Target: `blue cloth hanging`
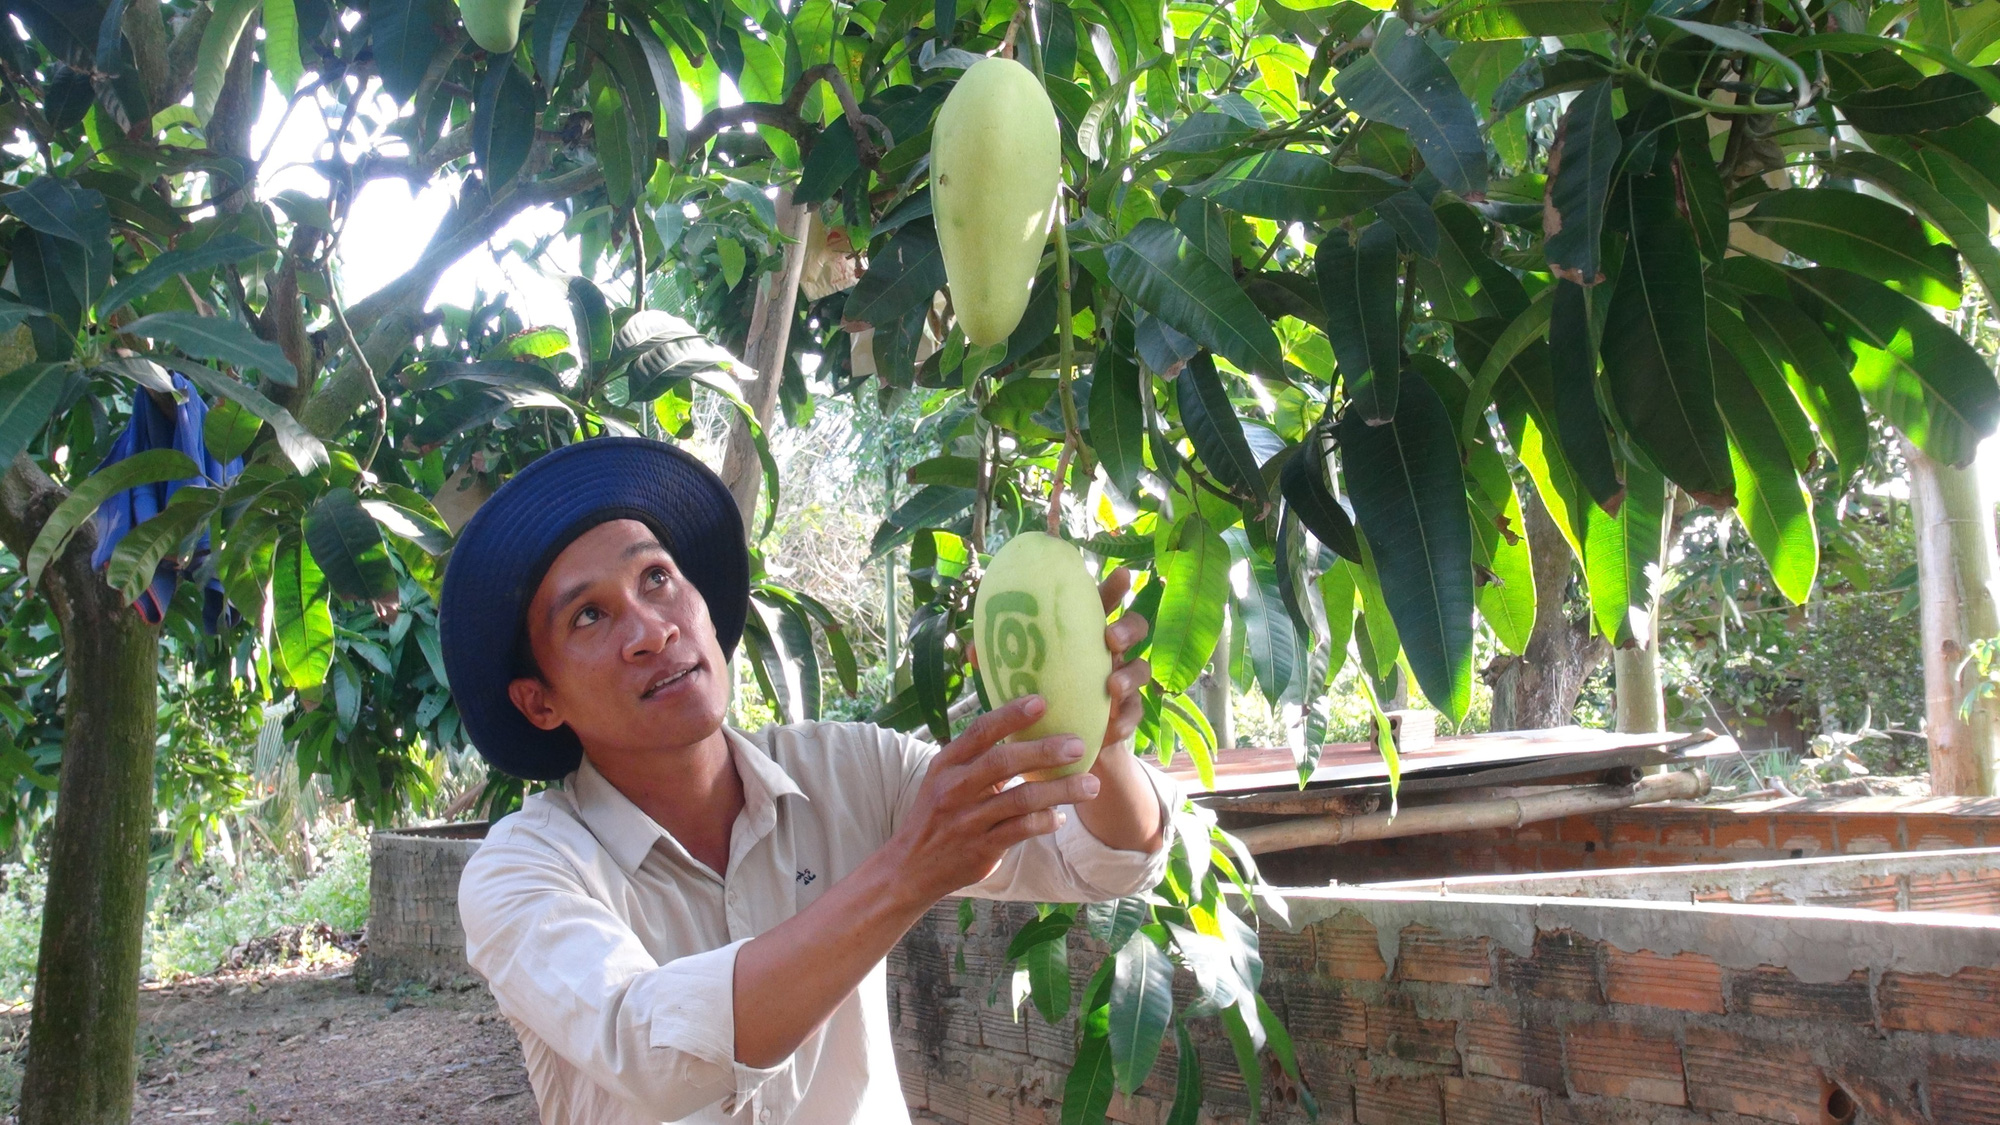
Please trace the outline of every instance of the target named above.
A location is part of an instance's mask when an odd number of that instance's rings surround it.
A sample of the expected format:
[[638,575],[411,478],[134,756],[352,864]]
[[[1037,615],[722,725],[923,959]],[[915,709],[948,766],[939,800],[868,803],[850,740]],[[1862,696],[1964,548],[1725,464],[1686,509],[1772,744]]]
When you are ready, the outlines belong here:
[[[164,510],[174,493],[186,485],[227,486],[242,472],[241,456],[223,464],[206,450],[203,427],[209,409],[191,382],[180,372],[171,372],[174,387],[182,399],[169,414],[143,388],[134,392],[131,420],[97,470],[142,452],[166,447],[180,451],[201,468],[200,476],[141,485],[115,493],[99,506],[93,518],[98,535],[92,566],[103,570],[122,538],[139,524]],[[162,622],[181,578],[199,570],[210,548],[208,533],[204,530],[187,560],[164,559],[159,565],[151,583],[133,606],[149,624]],[[204,626],[214,633],[226,604],[220,580],[212,579],[204,593]]]

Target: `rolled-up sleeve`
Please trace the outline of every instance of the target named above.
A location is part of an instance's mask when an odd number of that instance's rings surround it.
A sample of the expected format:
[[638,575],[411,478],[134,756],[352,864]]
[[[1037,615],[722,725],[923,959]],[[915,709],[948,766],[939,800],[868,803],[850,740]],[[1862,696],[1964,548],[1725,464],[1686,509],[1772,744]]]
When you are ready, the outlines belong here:
[[[965,896],[1016,901],[1057,902],[1106,901],[1147,891],[1163,878],[1180,825],[1179,811],[1186,800],[1178,784],[1141,758],[1140,767],[1158,802],[1162,827],[1161,846],[1150,852],[1112,848],[1093,835],[1072,806],[1060,806],[1066,818],[1056,833],[1032,837],[1011,848],[990,876],[955,893]],[[900,824],[912,807],[932,759],[939,751],[935,745],[884,729],[884,752],[901,757],[902,783],[896,807],[895,824]],[[1110,752],[1131,753],[1122,748]]]
[[461,878],[459,903],[470,965],[487,981],[502,1013],[530,1028],[560,1056],[650,1120],[678,1120],[719,1102],[730,1113],[790,1064],[761,1069],[740,1065],[734,1058],[733,987],[735,958],[742,942],[658,963],[628,926],[587,892],[573,868],[561,857],[527,845],[490,842],[470,859]]

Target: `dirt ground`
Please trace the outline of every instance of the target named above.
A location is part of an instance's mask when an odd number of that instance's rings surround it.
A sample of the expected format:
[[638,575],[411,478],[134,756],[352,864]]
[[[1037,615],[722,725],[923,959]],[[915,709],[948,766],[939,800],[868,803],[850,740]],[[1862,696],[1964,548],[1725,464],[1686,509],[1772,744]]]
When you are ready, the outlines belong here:
[[[421,1121],[498,1125],[533,1125],[538,1119],[517,1039],[483,987],[429,989],[412,985],[362,992],[356,986],[352,958],[344,955],[316,967],[238,971],[142,991],[140,1002],[140,1069],[132,1121],[137,1125],[401,1125]],[[26,1038],[28,1015],[25,1011],[0,1015],[0,1043],[8,1049],[6,1086],[18,1089],[18,1051]]]

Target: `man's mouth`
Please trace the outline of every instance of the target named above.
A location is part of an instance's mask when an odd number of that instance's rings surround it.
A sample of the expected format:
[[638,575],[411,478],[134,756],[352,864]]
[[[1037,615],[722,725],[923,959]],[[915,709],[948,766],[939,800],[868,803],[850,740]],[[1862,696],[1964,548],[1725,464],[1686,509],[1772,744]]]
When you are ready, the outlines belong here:
[[658,678],[649,685],[642,695],[641,699],[649,699],[660,692],[668,689],[681,682],[700,669],[700,663],[695,662]]

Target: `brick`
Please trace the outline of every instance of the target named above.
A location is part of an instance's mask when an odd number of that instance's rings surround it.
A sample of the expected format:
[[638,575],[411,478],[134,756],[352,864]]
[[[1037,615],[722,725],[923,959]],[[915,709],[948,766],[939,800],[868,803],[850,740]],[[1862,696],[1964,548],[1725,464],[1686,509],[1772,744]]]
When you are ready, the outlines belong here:
[[1462,1063],[1468,1075],[1484,1075],[1559,1090],[1564,1086],[1562,1047],[1557,1028],[1547,1020],[1527,1023],[1508,1009],[1495,1004],[1475,1004],[1462,1024],[1466,1036]]
[[1456,1067],[1459,1063],[1456,1041],[1457,1023],[1449,1020],[1423,1020],[1412,1009],[1384,1006],[1370,1008],[1367,1014],[1368,1049],[1407,1062],[1428,1063]]
[[1360,999],[1345,993],[1335,984],[1323,980],[1297,979],[1280,984],[1280,993],[1285,1005],[1285,1023],[1296,1043],[1315,1041],[1366,1046],[1368,1040],[1365,1006]]
[[1556,821],[1559,841],[1570,844],[1592,843],[1602,847],[1605,842],[1604,828],[1595,817],[1573,816]]
[[1137,1095],[1129,1097],[1119,1094],[1113,1096],[1106,1114],[1107,1120],[1125,1125],[1157,1125],[1165,1121],[1171,1109],[1171,1103],[1163,1103],[1153,1098]]
[[913,1109],[923,1109],[928,1103],[927,1088],[927,1071],[922,1067],[909,1065],[910,1061],[899,1057],[898,1062],[898,1074],[906,1105]]
[[1980,834],[1978,822],[1943,816],[1904,815],[1904,836],[1911,850],[1939,850],[1978,847]]
[[1813,905],[1892,912],[1899,910],[1901,895],[1900,881],[1895,875],[1857,878],[1839,891],[1811,899]]
[[1770,851],[1773,846],[1773,829],[1768,819],[1760,818],[1726,819],[1718,822],[1713,829],[1712,845],[1719,850],[1761,852]]
[[1713,959],[1699,953],[1685,952],[1669,957],[1642,950],[1635,953],[1628,953],[1606,944],[1606,995],[1611,1002],[1719,1014],[1725,1011],[1721,968]]
[[2000,1039],[2000,970],[1967,967],[1948,977],[1931,974],[1884,973],[1878,992],[1882,1026],[1887,1029],[1956,1035],[1984,1039]]
[[1618,846],[1657,845],[1660,841],[1660,826],[1656,823],[1644,820],[1636,820],[1628,816],[1622,816],[1614,819],[1611,829],[1611,843]]
[[1631,1023],[1595,1021],[1570,1025],[1564,1037],[1571,1085],[1576,1092],[1645,1101],[1666,1105],[1686,1105],[1686,1083],[1680,1053],[1672,1036],[1652,1032]]
[[[1899,1087],[1864,1075],[1857,1076],[1843,1075],[1841,1089],[1850,1101],[1840,1109],[1859,1109],[1854,1119],[1872,1125],[1930,1125],[1930,1119],[1918,1109],[1920,1096],[1918,1081],[1912,1080]],[[1829,1095],[1831,1104],[1839,1104]]]
[[1773,819],[1775,849],[1787,853],[1797,851],[1804,857],[1835,853],[1836,847],[1831,823],[1828,817],[1782,816]]
[[1597,976],[1597,944],[1568,931],[1537,933],[1533,956],[1522,960],[1503,949],[1500,957],[1502,984],[1518,994],[1595,1004],[1605,1003]]
[[1013,1019],[1003,1000],[1000,1004],[991,1006],[981,1005],[976,1009],[979,1034],[982,1045],[988,1048],[1022,1054],[1029,1054],[1027,1019],[1040,1019],[1039,1015],[1032,1012],[1020,1022]]
[[1315,959],[1314,929],[1309,926],[1296,933],[1288,932],[1272,926],[1265,929],[1259,934],[1259,950],[1267,973],[1273,971],[1284,973],[1307,973],[1313,970]]
[[1706,813],[1677,813],[1653,812],[1638,814],[1652,816],[1660,822],[1660,842],[1663,847],[1703,849],[1711,845],[1713,820]]
[[1839,816],[1834,819],[1834,830],[1839,852],[1847,854],[1872,854],[1896,851],[1900,849],[1901,827],[1900,818],[1889,816]]
[[1355,980],[1383,980],[1389,969],[1382,957],[1374,925],[1356,912],[1344,911],[1334,917],[1316,924],[1314,938],[1318,965],[1326,975]]
[[1533,822],[1513,828],[1513,840],[1517,843],[1555,843],[1559,838],[1559,831],[1553,822]]
[[1474,1078],[1446,1078],[1443,1087],[1445,1125],[1540,1125],[1539,1097],[1533,1088],[1513,1083]]
[[1845,981],[1827,982],[1803,982],[1786,969],[1764,965],[1756,969],[1732,973],[1729,983],[1729,1009],[1731,1013],[1796,1019],[1835,1020],[1867,1025],[1874,1021],[1866,971],[1858,970]]
[[1361,1125],[1445,1125],[1439,1082],[1431,1078],[1403,1079],[1390,1078],[1363,1083],[1356,1087],[1356,1121]]
[[1489,987],[1494,982],[1489,938],[1483,937],[1447,938],[1435,930],[1420,926],[1409,926],[1402,929],[1396,974],[1398,979]]
[[1690,1026],[1686,1031],[1684,1055],[1687,1089],[1691,1105],[1696,1109],[1728,1112],[1796,1125],[1820,1125],[1830,1086],[1808,1051],[1784,1045],[1764,1037],[1748,1037],[1713,1028]]
[[1914,911],[1990,914],[2000,913],[2000,872],[1982,870],[1978,871],[1943,872],[1928,875],[1908,875],[1908,909]]
[[1992,1060],[1947,1058],[1935,1060],[1926,1081],[1932,1113],[1936,1121],[1953,1125],[2000,1125],[2000,1083],[1994,1080],[1996,1065]]

